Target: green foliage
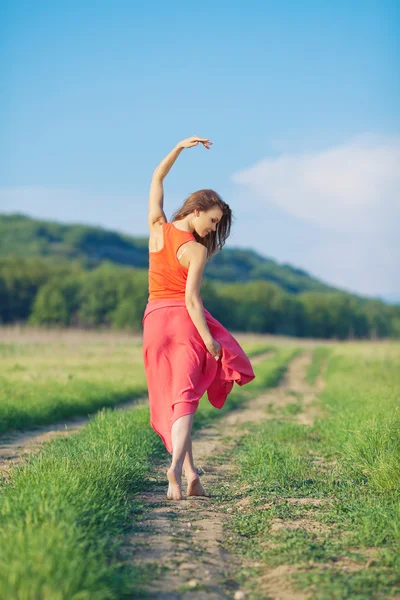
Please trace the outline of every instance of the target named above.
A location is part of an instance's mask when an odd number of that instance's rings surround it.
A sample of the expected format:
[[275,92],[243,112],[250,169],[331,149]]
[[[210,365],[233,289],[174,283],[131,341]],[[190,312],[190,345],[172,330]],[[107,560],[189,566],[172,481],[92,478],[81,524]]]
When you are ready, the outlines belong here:
[[141,268],[148,268],[148,248],[146,239],[137,239],[98,227],[79,225],[67,225],[60,223],[33,219],[20,214],[11,214],[9,215],[0,215],[0,256],[8,256],[12,255],[26,258],[37,256],[52,256],[67,259],[79,259],[82,263],[92,267],[105,260],[118,264],[135,266]]
[[243,284],[231,284],[221,285],[219,289],[219,297],[224,299],[226,304],[230,304],[229,316],[230,320],[229,325],[242,331],[247,331],[298,336],[302,336],[306,328],[302,304],[294,297],[285,292],[275,284],[263,281],[256,281]]
[[79,302],[78,297],[78,292],[80,288],[80,281],[70,275],[65,278],[56,277],[48,281],[40,287],[34,299],[32,312],[29,319],[30,325],[51,325],[68,326],[72,324],[72,320],[78,309]]
[[[127,265],[137,268],[148,269],[148,238],[136,238],[100,228],[81,225],[67,225],[54,222],[37,220],[19,214],[0,215],[0,257],[12,255],[22,257],[45,256],[63,257],[67,259],[78,259],[84,265],[92,268],[106,260],[118,265]],[[248,249],[224,248],[223,252],[218,254],[206,265],[205,276],[212,281],[245,282],[253,280],[264,280],[274,282],[290,293],[297,293],[307,290],[327,291],[334,288],[318,281],[302,270],[286,265],[281,265]]]
[[36,296],[41,287],[51,280],[56,279],[60,281],[66,276],[77,277],[84,271],[75,263],[59,262],[52,260],[37,258],[25,259],[16,257],[0,258],[0,322],[9,323],[27,320],[31,314]]
[[[38,221],[19,215],[0,215],[0,255],[14,253],[6,258],[0,258],[0,323],[28,322],[33,325],[126,328],[137,332],[141,331],[143,314],[148,298],[148,248],[146,239],[135,239],[99,228]],[[368,300],[330,288],[309,277],[305,272],[286,265],[280,266],[250,250],[224,249],[207,265],[201,293],[205,307],[226,327],[234,330],[304,337],[347,339],[364,338],[400,337],[400,306],[389,306],[378,300]],[[137,265],[140,269],[122,265]]]
[[[48,326],[113,327],[141,331],[143,314],[148,298],[148,271],[113,265],[109,262],[104,262],[94,269],[87,270],[77,263],[59,262],[52,258],[40,258],[24,259],[11,257],[7,259],[0,259],[0,320],[5,323],[29,321],[31,325]],[[258,281],[241,284],[218,284],[205,280],[201,288],[201,293],[205,307],[225,326],[233,330],[296,336],[304,336],[341,339],[396,336],[400,334],[400,307],[387,305],[374,300],[368,301],[339,292],[331,293],[309,292],[295,296],[286,292],[273,283]]]

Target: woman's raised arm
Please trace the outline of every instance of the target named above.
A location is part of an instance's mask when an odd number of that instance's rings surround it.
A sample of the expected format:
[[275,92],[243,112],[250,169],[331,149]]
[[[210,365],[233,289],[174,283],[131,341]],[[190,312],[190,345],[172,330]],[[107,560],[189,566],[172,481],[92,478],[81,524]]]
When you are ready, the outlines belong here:
[[148,209],[148,223],[150,228],[156,221],[166,222],[167,220],[163,208],[163,200],[164,196],[163,181],[181,152],[185,148],[190,148],[202,143],[205,148],[209,149],[212,144],[209,139],[193,136],[178,143],[175,147],[160,163],[156,168],[153,173],[150,189]]

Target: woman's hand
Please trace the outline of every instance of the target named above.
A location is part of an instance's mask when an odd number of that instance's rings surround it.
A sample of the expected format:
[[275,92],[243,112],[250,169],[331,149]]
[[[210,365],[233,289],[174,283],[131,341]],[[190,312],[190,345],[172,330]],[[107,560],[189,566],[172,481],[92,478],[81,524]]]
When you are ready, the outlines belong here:
[[210,142],[208,138],[201,138],[197,136],[192,136],[179,142],[178,147],[183,148],[190,148],[196,146],[200,143],[202,143],[205,148],[209,150],[212,143],[213,142]]
[[209,341],[205,342],[206,347],[209,353],[217,360],[220,358],[221,351],[221,347],[220,345],[215,339],[211,338]]

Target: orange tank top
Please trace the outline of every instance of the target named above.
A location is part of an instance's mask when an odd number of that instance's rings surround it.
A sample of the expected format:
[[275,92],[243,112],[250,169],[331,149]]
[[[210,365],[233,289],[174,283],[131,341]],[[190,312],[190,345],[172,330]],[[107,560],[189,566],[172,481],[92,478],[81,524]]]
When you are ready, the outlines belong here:
[[164,298],[184,298],[185,294],[187,274],[187,269],[181,265],[177,257],[177,251],[184,243],[192,240],[196,241],[194,235],[190,232],[180,230],[174,226],[171,222],[166,222],[161,225],[163,233],[164,244],[162,250],[153,252],[149,251],[149,294],[148,301]]

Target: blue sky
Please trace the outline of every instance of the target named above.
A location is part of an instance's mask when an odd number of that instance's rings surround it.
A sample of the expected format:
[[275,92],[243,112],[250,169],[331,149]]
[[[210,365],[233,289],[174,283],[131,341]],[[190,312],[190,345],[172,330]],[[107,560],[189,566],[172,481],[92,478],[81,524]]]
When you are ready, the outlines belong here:
[[60,221],[92,223],[138,235],[147,235],[147,198],[152,169],[180,139],[197,134],[215,142],[210,152],[198,147],[183,152],[165,182],[165,210],[169,217],[189,193],[204,187],[216,189],[231,206],[236,219],[228,246],[252,247],[266,256],[301,267],[323,280],[357,293],[400,298],[400,244],[396,226],[400,218],[400,54],[399,49],[400,3],[390,0],[243,2],[157,2],[87,1],[29,2],[16,0],[0,4],[0,61],[2,88],[0,99],[0,212],[19,212]]

